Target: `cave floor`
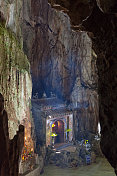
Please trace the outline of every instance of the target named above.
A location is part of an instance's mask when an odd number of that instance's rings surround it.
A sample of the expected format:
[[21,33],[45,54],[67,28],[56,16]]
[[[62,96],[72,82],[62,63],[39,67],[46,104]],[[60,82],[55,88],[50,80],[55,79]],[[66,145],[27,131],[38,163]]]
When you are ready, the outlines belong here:
[[79,168],[64,168],[64,169],[51,165],[46,166],[44,169],[44,174],[43,172],[42,176],[115,176],[114,170],[113,169],[110,165],[105,158],[97,158],[97,159],[96,163],[92,164],[93,165],[83,166]]

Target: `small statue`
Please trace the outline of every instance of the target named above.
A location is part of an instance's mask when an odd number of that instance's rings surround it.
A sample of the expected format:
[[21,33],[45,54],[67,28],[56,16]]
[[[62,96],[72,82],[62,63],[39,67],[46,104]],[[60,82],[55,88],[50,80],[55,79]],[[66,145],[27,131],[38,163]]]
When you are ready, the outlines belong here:
[[38,99],[38,93],[34,93],[36,94],[34,95],[33,96],[34,99]]
[[50,92],[51,96],[51,98],[56,97],[56,95],[52,92]]
[[47,98],[47,96],[45,92],[43,94],[43,98]]

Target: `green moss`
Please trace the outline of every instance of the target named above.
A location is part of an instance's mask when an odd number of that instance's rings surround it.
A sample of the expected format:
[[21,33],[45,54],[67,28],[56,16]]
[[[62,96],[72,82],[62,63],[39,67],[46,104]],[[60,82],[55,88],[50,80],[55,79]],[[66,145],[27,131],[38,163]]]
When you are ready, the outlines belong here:
[[29,62],[27,58],[24,54],[22,46],[18,41],[15,36],[15,34],[8,29],[6,29],[4,25],[0,24],[0,65],[2,65],[4,69],[4,70],[1,71],[7,70],[5,69],[9,69],[9,70],[14,67],[18,69],[19,71],[23,73],[27,71],[28,73],[30,69],[30,65]]

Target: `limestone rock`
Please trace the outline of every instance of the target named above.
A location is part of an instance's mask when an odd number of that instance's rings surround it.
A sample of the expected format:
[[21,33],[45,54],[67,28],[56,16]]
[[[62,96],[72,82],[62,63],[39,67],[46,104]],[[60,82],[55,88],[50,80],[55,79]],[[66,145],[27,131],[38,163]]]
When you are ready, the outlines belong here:
[[24,144],[24,126],[20,125],[19,127],[19,131],[17,131],[17,136],[16,134],[12,140],[10,140],[9,149],[9,162],[10,172],[9,176],[18,176],[19,170],[19,162],[21,158],[22,151]]
[[16,38],[11,31],[6,28],[3,24],[0,24],[0,75],[0,92],[3,93],[5,100],[5,107],[8,113],[9,121],[9,132],[10,138],[13,138],[16,133],[18,129],[19,124],[21,124],[24,118],[26,118],[30,121],[30,105],[32,86],[30,74],[30,65],[27,59],[22,50],[22,46],[16,39]]
[[[93,33],[92,37],[93,43],[93,47],[97,55],[97,61],[99,80],[98,79],[99,87],[99,101],[100,119],[102,131],[101,132],[102,137],[101,142],[101,147],[103,152],[108,159],[111,164],[115,169],[117,175],[116,160],[115,153],[117,149],[117,147],[115,143],[117,137],[116,132],[117,127],[116,118],[117,113],[116,109],[117,103],[117,94],[116,87],[117,81],[116,76],[117,70],[116,72],[117,64],[116,60],[117,54],[116,44],[117,38],[117,14],[116,16],[117,8],[117,3],[115,0],[109,1],[111,0],[97,0],[97,4],[95,3],[94,3],[91,14],[87,17],[87,19],[83,21],[83,29]],[[79,21],[75,20],[77,18],[73,17],[77,14],[76,13],[73,8],[69,8],[72,13],[71,17],[71,21],[74,25],[74,20],[76,21],[75,25],[79,25]],[[64,6],[65,5],[60,2],[60,4]],[[70,2],[69,0],[68,3]]]
[[[117,26],[116,1],[104,0],[90,1],[86,0],[80,1],[82,0],[74,1],[67,1],[65,0],[57,1],[51,0],[52,4],[59,4],[60,12],[51,9],[46,0],[41,1],[32,0],[24,2],[23,22],[22,29],[24,41],[24,48],[25,52],[29,58],[31,63],[32,76],[34,88],[33,91],[34,94],[39,91],[41,97],[44,91],[46,91],[49,97],[52,90],[59,96],[61,96],[60,92],[62,92],[62,97],[69,101],[71,100],[70,96],[76,83],[76,79],[80,75],[82,79],[81,84],[86,87],[89,93],[86,97],[93,92],[95,95],[95,91],[91,89],[93,87],[89,87],[91,90],[88,90],[87,85],[92,85],[91,81],[84,80],[84,76],[80,74],[76,70],[75,66],[79,66],[74,61],[71,66],[71,62],[76,60],[77,56],[75,53],[77,49],[77,39],[74,44],[71,38],[76,39],[78,34],[80,36],[84,36],[71,31],[70,30],[70,20],[68,23],[67,19],[69,18],[61,9],[65,8],[71,19],[71,23],[76,26],[80,24],[84,20],[82,24],[83,27],[79,28],[81,30],[83,29],[92,33],[93,48],[97,55],[97,61],[99,80],[98,79],[99,87],[99,101],[100,119],[102,131],[101,134],[102,136],[101,145],[103,152],[106,156],[113,167],[117,170],[116,165],[117,165],[116,156],[117,144],[116,146],[117,130],[116,116],[117,112],[117,91],[116,86],[117,82],[116,75],[117,61],[116,63],[117,51],[116,46],[117,30]],[[21,1],[9,1],[11,2],[0,0],[0,9],[6,22],[11,29],[13,29],[16,34],[20,33],[18,36],[20,36],[21,32],[15,32],[21,30],[17,27],[21,25],[14,25],[15,21],[21,21],[14,17],[14,13],[18,18],[21,14],[21,9],[15,12],[13,9],[16,9],[16,4],[21,8]],[[15,85],[14,76],[16,73],[16,69],[11,69],[12,77],[12,85]],[[8,86],[8,82],[3,84],[3,77],[2,75],[1,84],[6,91]],[[68,42],[70,46],[76,47],[75,51],[68,47]],[[3,72],[7,68],[7,64],[3,68],[2,70]],[[11,92],[8,91],[5,95],[7,97]],[[5,39],[6,43],[7,45],[10,41]],[[93,110],[90,105],[88,111]],[[64,25],[67,30],[67,34],[63,27]],[[6,57],[6,53],[0,53],[1,56],[2,54]],[[53,19],[52,21],[48,23],[48,19]],[[58,59],[55,53],[60,56]],[[51,70],[54,70],[54,74],[52,74]],[[82,74],[86,75],[84,70]],[[8,69],[11,68],[9,63]],[[81,86],[78,87],[78,91]],[[13,93],[11,97],[12,100],[13,95]],[[90,104],[92,106],[92,100]],[[54,18],[50,17],[57,16]],[[9,76],[7,79],[10,80]],[[71,79],[75,77],[76,75],[75,79]],[[93,105],[96,107],[98,105]],[[64,61],[62,61],[64,57]],[[10,60],[8,60],[10,64]],[[59,59],[59,63],[57,62]],[[57,77],[55,80],[55,76]],[[95,100],[98,98],[94,98]]]
[[[23,31],[24,45],[24,49],[29,58],[31,62],[32,75],[33,87],[33,95],[38,94],[38,98],[42,97],[44,91],[47,95],[49,97],[51,91],[55,93],[58,97],[72,104],[73,108],[80,109],[84,108],[79,118],[84,115],[83,123],[87,125],[84,128],[93,132],[97,132],[96,126],[98,121],[98,106],[97,83],[98,78],[97,73],[96,62],[97,58],[92,49],[92,42],[87,33],[78,31],[76,32],[72,30],[69,17],[63,11],[59,12],[47,5],[45,0],[45,4],[41,2],[40,3],[44,9],[48,9],[48,14],[45,13],[41,16],[38,10],[38,4],[36,7],[34,6],[31,8],[33,9],[30,15],[30,7],[27,7],[24,13],[24,22]],[[94,122],[92,125],[88,124],[92,121]],[[74,123],[77,124],[78,120]],[[30,17],[32,13],[32,16],[30,20]]]
[[0,157],[0,175],[3,176],[8,176],[6,175],[13,176],[18,176],[19,168],[18,170],[19,164],[19,160],[21,156],[22,149],[24,144],[24,128],[21,124],[19,127],[19,130],[12,140],[9,139],[8,124],[8,118],[7,113],[4,109],[4,99],[2,95],[0,93]]
[[17,41],[18,39],[21,43],[22,41],[21,29],[22,17],[22,13],[23,1],[21,0],[15,0],[17,1],[9,0],[5,0],[7,1],[1,0],[0,3],[0,11],[2,14],[4,19],[5,25],[6,27],[11,29],[16,35],[17,37]]
[[9,165],[9,140],[8,125],[8,117],[6,112],[4,109],[3,114],[0,114],[0,145],[1,143],[0,148],[0,157],[1,155],[0,160],[0,175],[7,176],[5,175],[9,175],[10,171],[9,173],[10,170]]
[[[70,17],[73,25],[78,24],[82,24],[80,23],[88,17],[86,16],[89,16],[92,10],[93,3],[91,2],[93,1],[83,0],[76,0],[78,1],[72,0],[74,1],[66,0],[49,0],[49,1],[52,5],[52,7],[54,7],[53,5],[54,3],[60,5],[62,7],[66,8],[67,10],[66,12]],[[82,12],[83,10],[83,14]]]

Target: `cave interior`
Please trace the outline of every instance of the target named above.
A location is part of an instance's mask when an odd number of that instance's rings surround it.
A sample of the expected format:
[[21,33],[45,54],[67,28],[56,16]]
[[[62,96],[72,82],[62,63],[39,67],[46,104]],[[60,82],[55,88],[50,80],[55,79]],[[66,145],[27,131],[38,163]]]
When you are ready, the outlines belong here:
[[0,157],[0,176],[21,176],[25,175],[30,176],[31,174],[37,176],[44,172],[45,166],[52,164],[64,168],[85,166],[95,163],[97,158],[106,158],[110,164],[114,169],[115,174],[117,175],[117,142],[117,53],[117,4],[116,0],[39,0],[18,0],[14,1],[10,0],[1,0],[0,3]]

